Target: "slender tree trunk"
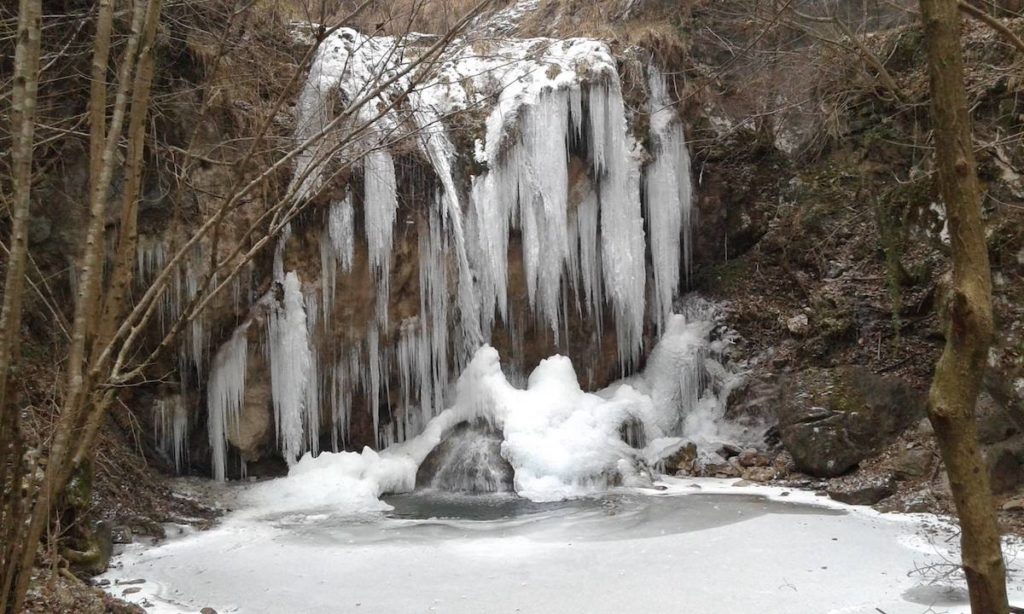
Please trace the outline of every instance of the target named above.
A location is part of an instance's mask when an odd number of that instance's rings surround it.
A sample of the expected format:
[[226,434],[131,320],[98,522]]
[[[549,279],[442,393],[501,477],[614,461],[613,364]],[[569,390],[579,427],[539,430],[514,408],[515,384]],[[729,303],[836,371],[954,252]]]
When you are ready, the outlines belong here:
[[131,30],[117,73],[118,85],[109,124],[107,124],[108,77],[113,23],[113,0],[100,0],[97,16],[96,36],[93,48],[89,117],[90,121],[90,170],[89,221],[83,250],[67,366],[68,372],[61,409],[47,457],[45,471],[41,480],[34,480],[27,495],[31,506],[30,516],[21,536],[21,549],[13,595],[13,611],[20,611],[28,590],[37,547],[49,520],[52,507],[71,474],[83,424],[82,416],[92,397],[92,384],[85,369],[90,346],[95,339],[103,280],[103,264],[106,253],[104,231],[107,196],[117,163],[116,158],[138,61],[138,52],[148,5],[139,0],[133,8]]
[[7,393],[9,376],[16,366],[19,350],[23,291],[28,250],[27,233],[32,177],[32,167],[40,50],[42,13],[40,0],[20,0],[11,112],[11,161],[13,196],[10,206],[11,236],[0,318],[0,483],[5,486],[0,498],[0,607],[12,606],[11,591],[16,580],[17,562],[20,558],[20,548],[17,536],[24,512],[20,486],[24,476],[20,422],[20,411]]
[[946,346],[936,368],[929,399],[929,413],[946,466],[961,527],[962,563],[968,582],[972,611],[976,614],[1002,614],[1009,611],[1000,538],[985,460],[979,447],[974,414],[993,331],[990,269],[981,212],[980,193],[976,172],[960,42],[960,21],[957,0],[921,0],[930,75],[938,184],[946,209],[953,258],[953,282],[946,309]]

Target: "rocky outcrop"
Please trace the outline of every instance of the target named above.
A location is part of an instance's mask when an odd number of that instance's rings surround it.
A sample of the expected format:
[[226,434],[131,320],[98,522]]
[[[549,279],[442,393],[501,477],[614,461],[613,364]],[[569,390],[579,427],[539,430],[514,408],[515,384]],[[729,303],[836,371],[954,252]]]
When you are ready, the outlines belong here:
[[925,413],[924,397],[899,379],[882,377],[858,367],[844,367],[833,369],[810,369],[784,379],[780,388],[776,406],[782,443],[792,456],[797,468],[806,473],[820,477],[831,477],[843,474],[890,443],[905,429],[919,420]]

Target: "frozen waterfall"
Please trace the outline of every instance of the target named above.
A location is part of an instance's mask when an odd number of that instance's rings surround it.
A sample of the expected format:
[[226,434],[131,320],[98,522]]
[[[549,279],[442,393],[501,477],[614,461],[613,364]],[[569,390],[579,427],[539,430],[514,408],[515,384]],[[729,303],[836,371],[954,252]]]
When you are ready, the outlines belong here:
[[[336,190],[323,209],[318,271],[284,272],[290,232],[280,240],[274,263],[281,292],[253,309],[269,307],[267,343],[277,441],[282,455],[290,462],[305,452],[317,453],[325,427],[335,451],[346,445],[354,410],[369,412],[377,447],[412,439],[426,430],[451,397],[451,381],[481,368],[479,349],[500,326],[508,330],[514,347],[518,328],[509,278],[512,244],[520,247],[530,325],[549,332],[557,347],[572,317],[593,321],[597,339],[613,332],[622,374],[635,372],[644,354],[645,332],[673,336],[672,303],[690,269],[692,188],[685,136],[664,76],[649,68],[647,107],[631,108],[624,100],[616,60],[608,46],[595,40],[493,40],[486,55],[468,40],[450,46],[426,80],[413,84],[414,70],[340,124],[333,116],[333,101],[352,102],[404,68],[417,51],[400,40],[339,29],[322,42],[296,107],[295,142],[312,143],[297,158],[292,185],[299,200]],[[376,314],[361,340],[342,347],[322,346],[341,322],[332,316],[343,278],[358,264],[368,268],[376,285]],[[244,392],[244,367],[220,355],[239,351],[234,336],[213,361],[209,387],[219,386],[207,404],[219,421],[209,428],[216,476],[224,477],[226,434]],[[391,322],[392,254],[398,231],[419,234],[419,315]],[[406,201],[396,142],[407,158],[410,145],[433,176],[434,186],[414,204]],[[449,133],[451,118],[476,108],[489,109],[472,152],[457,150]],[[645,390],[642,395],[690,411],[703,384],[695,379],[687,390]],[[525,490],[555,474],[551,459],[541,468],[524,459],[517,469],[517,483]],[[576,374],[566,359],[552,358],[546,368],[552,380],[566,387]],[[653,438],[677,430],[683,418],[678,411],[669,419],[644,421]],[[649,114],[649,152],[633,135],[636,114]],[[409,88],[408,103],[378,114],[401,88]],[[604,408],[615,415],[644,404],[633,398]],[[343,163],[355,169],[345,186],[332,186]],[[360,129],[358,140],[337,148],[343,129]],[[365,236],[366,262],[357,257],[359,227]],[[161,255],[147,252],[139,261],[147,267]],[[314,144],[309,139],[329,126],[335,128]],[[595,439],[613,436],[623,446],[616,432],[594,432]],[[404,208],[424,208],[417,221]],[[597,403],[576,385],[573,393]],[[603,331],[608,316],[615,331]],[[512,457],[517,444],[505,442]]]

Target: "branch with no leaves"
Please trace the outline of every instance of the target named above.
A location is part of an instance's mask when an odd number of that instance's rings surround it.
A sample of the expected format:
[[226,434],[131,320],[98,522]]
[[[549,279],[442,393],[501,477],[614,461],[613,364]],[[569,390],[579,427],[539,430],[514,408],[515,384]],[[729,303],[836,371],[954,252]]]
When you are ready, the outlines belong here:
[[1011,44],[1020,51],[1024,53],[1024,42],[1002,22],[999,19],[972,5],[960,0],[957,5],[960,11],[986,24],[1004,37]]

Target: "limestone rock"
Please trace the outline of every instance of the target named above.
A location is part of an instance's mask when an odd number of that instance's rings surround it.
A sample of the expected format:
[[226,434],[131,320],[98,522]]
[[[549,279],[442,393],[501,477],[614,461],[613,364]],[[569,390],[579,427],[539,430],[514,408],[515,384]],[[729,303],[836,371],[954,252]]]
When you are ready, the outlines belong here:
[[784,380],[776,403],[781,440],[800,471],[819,477],[834,477],[842,474],[890,443],[905,429],[919,420],[925,413],[924,397],[901,380],[877,375],[861,367],[841,367],[833,369],[809,369]]

